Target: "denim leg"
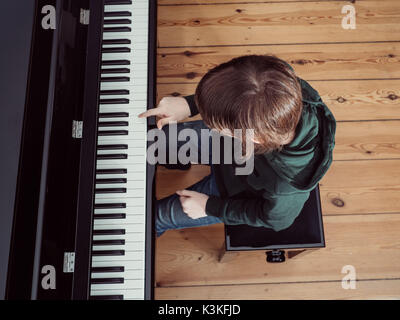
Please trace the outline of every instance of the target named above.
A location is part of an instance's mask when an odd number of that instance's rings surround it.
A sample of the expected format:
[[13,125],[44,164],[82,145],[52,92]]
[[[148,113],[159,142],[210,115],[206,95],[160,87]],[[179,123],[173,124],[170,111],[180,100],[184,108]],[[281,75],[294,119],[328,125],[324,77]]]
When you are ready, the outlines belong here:
[[[202,226],[213,224],[222,222],[221,220],[213,216],[209,216],[197,219],[190,218],[183,210],[177,194],[173,194],[156,202],[156,218],[155,220],[157,236],[159,236],[169,229],[178,229]],[[196,149],[199,163],[201,162],[201,146],[205,143],[201,138],[201,130],[204,129],[209,130],[202,120],[186,122],[176,124],[177,136],[183,129],[188,129],[195,130],[198,138],[194,147]],[[219,195],[214,175],[212,171],[211,174],[199,181],[187,189],[210,195]],[[165,125],[163,129],[166,135],[167,147],[167,160],[168,158],[170,125]],[[211,164],[211,138],[207,136],[209,146],[208,151],[208,164]],[[189,140],[187,137],[186,141],[177,141],[177,150]]]
[[[196,219],[190,218],[183,210],[177,193],[160,200],[156,201],[156,217],[155,222],[157,237],[161,236],[167,229],[179,229],[203,226],[222,222],[219,218],[212,216],[208,216]],[[211,174],[205,177],[200,181],[188,188],[188,189],[209,195],[219,196],[219,194],[213,172]]]
[[[187,146],[190,145],[190,152],[194,151],[195,155],[197,159],[196,163],[211,164],[211,157],[212,141],[209,129],[201,119],[196,121],[185,122],[169,125],[165,125],[162,130],[164,131],[166,138],[167,145],[166,152],[166,162],[172,164],[177,164],[172,160],[178,160],[178,150],[180,150],[183,145]],[[196,135],[197,139],[191,139],[190,137],[186,137],[186,140],[182,141],[178,140],[179,133],[187,129],[189,129]],[[176,152],[171,153],[175,155],[175,159],[170,159],[169,149],[173,150],[175,146]],[[201,161],[202,157],[202,152],[204,153],[203,156],[208,163],[204,163],[204,161]],[[176,137],[172,136],[175,131]],[[170,145],[171,142],[177,145]],[[208,144],[208,148],[204,147]],[[207,138],[207,141],[202,140]],[[203,130],[204,135],[201,134]],[[204,133],[208,133],[207,135]]]

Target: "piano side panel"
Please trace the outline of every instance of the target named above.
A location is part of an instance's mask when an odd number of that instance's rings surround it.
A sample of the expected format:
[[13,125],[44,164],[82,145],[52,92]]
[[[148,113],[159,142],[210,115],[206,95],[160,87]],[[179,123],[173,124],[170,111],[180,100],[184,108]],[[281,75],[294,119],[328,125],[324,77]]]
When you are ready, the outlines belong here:
[[[146,194],[147,198],[146,203],[146,256],[145,260],[146,266],[145,293],[145,299],[154,299],[154,282],[155,240],[154,219],[155,215],[154,210],[154,204],[156,200],[155,195],[155,185],[154,181],[156,167],[147,163],[146,170],[146,179],[147,183]],[[148,59],[148,108],[152,108],[155,107],[156,101],[156,72],[157,28],[157,0],[149,0],[149,36]],[[155,117],[150,117],[148,120],[148,129],[151,129],[155,127]]]
[[30,55],[34,9],[34,3],[30,0],[17,1],[13,0],[2,0],[0,4],[0,36],[2,43],[0,54],[0,104],[1,108],[0,127],[0,147],[2,154],[0,161],[0,272],[0,299],[4,299],[5,295],[12,230],[17,179],[24,111]]
[[[42,227],[39,270],[48,265],[54,266],[56,273],[56,288],[49,289],[42,286],[43,275],[39,273],[36,276],[37,299],[71,299],[72,295],[74,272],[64,270],[64,257],[66,253],[75,252],[76,244],[76,227],[79,189],[82,139],[77,136],[73,136],[73,122],[79,122],[83,120],[85,89],[85,74],[87,58],[88,25],[80,23],[80,15],[81,9],[88,9],[88,0],[76,1],[57,1],[57,11],[60,11],[57,28],[57,59],[51,133],[47,168],[46,187],[46,194]],[[86,135],[91,132],[83,127],[83,131]]]
[[[53,30],[44,30],[41,26],[41,9],[44,1],[36,1],[34,17],[32,43],[24,118],[16,196],[12,238],[10,250],[9,267],[7,278],[7,289],[6,298],[11,299],[30,299],[32,286],[36,239],[39,202],[39,195],[42,182],[41,178],[42,172],[43,150],[45,135],[45,128],[48,100],[50,66],[53,38]],[[47,1],[46,4],[54,5],[56,1]],[[20,18],[14,20],[19,22]]]
[[81,149],[79,188],[76,229],[75,258],[75,267],[73,279],[73,285],[72,300],[82,300],[89,299],[90,289],[91,265],[91,246],[93,218],[96,161],[97,141],[97,131],[98,105],[100,85],[100,74],[101,52],[103,17],[103,9],[104,5],[102,0],[90,0],[89,6],[90,12],[90,20],[88,33],[87,56],[85,76],[85,86],[83,116],[83,135]]

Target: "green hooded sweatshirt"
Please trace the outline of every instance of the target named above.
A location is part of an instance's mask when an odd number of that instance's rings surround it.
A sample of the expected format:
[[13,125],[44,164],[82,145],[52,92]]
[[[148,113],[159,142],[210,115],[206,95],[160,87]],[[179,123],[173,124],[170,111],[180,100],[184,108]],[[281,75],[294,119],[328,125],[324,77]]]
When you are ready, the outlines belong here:
[[[227,225],[246,224],[252,226],[262,226],[278,231],[289,228],[301,211],[311,192],[326,173],[332,162],[332,154],[335,143],[336,122],[332,113],[322,101],[317,91],[312,88],[306,81],[299,78],[302,90],[303,109],[301,118],[296,128],[296,134],[294,140],[280,151],[276,151],[254,156],[254,171],[248,176],[235,175],[234,166],[226,164],[216,165],[212,164],[220,196],[210,196],[206,205],[206,214],[218,217]],[[192,115],[198,113],[194,100],[194,95],[185,97],[189,104]]]

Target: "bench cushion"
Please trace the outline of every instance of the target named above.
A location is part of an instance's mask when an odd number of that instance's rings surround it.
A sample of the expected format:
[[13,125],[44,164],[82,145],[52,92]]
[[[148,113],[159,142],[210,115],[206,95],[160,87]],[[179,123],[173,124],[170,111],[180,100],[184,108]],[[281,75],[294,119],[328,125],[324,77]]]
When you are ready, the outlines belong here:
[[325,243],[320,199],[319,184],[313,191],[312,191],[301,212],[292,225],[288,228],[277,232],[271,229],[262,227],[253,227],[246,225],[225,225],[226,250],[230,251],[239,250],[274,249],[297,248],[314,248],[325,247]]

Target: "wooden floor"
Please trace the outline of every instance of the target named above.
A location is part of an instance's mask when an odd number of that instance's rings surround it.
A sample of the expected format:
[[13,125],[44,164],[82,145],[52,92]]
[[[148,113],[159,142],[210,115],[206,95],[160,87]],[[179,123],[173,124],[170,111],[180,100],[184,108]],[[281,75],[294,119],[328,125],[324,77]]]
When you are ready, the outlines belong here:
[[[196,85],[207,70],[233,57],[246,54],[274,54],[290,63],[298,74],[316,88],[337,119],[336,145],[333,165],[320,183],[326,241],[326,248],[283,264],[266,264],[264,252],[241,253],[230,263],[217,263],[217,254],[223,242],[223,225],[167,232],[156,242],[156,299],[400,299],[400,0],[321,1],[299,0],[244,1],[240,0],[158,0],[158,99],[167,95],[185,95],[194,93]],[[208,173],[208,167],[195,165],[189,172],[178,172],[159,169],[157,176],[157,196],[162,197],[193,183]],[[346,30],[341,27],[342,7],[351,3],[357,10],[356,30]],[[342,268],[346,265],[354,265],[357,278],[356,289],[342,290]]]

